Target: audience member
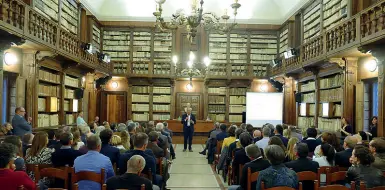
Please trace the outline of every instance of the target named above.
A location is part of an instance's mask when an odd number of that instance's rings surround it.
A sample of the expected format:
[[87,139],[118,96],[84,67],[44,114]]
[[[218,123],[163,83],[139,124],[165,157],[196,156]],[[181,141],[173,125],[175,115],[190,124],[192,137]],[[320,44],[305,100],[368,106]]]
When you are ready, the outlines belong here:
[[163,123],[157,123],[155,129],[159,136],[158,141],[159,139],[159,147],[161,147],[166,153],[166,151],[168,152],[170,147],[169,138],[161,133],[163,130]]
[[216,140],[219,141],[223,141],[226,137],[227,139],[228,135],[226,131],[227,127],[226,124],[221,124],[220,127],[221,132],[216,135]]
[[26,111],[25,110],[23,107],[17,107],[15,110],[15,114],[12,120],[13,132],[14,135],[21,137],[28,133],[32,133],[32,125],[31,127],[32,118],[30,117],[28,117],[28,122],[25,118]]
[[251,144],[252,144],[252,138],[248,132],[244,132],[239,136],[239,140],[241,145],[242,146],[240,150],[236,151],[235,150],[234,159],[232,165],[233,171],[237,173],[234,174],[239,174],[239,165],[241,164],[243,165],[251,161],[249,157],[246,154],[245,147]]
[[26,154],[26,150],[32,146],[32,143],[34,136],[32,133],[27,133],[29,134],[25,134],[22,138],[23,154],[24,157]]
[[[133,139],[132,137],[136,134],[136,130],[135,125],[133,122],[129,122],[131,123],[128,123],[127,128],[128,131],[130,136],[130,144],[131,150],[134,149],[133,143]],[[147,127],[150,128],[152,127]]]
[[271,137],[269,140],[268,145],[276,145],[280,146],[285,153],[286,155],[286,148],[282,141],[279,137],[275,136]]
[[290,139],[291,133],[292,132],[288,129],[284,129],[283,132],[283,136],[288,139]]
[[119,150],[121,154],[127,151],[128,150],[130,149],[125,149],[125,148],[122,144],[121,137],[117,135],[113,135],[111,139],[111,145],[119,149]]
[[235,133],[236,127],[231,126],[230,128],[229,126],[228,133],[229,137],[228,137],[223,140],[222,149],[222,151],[224,147],[228,147],[231,143],[235,142],[236,138],[235,137]]
[[365,182],[366,188],[371,188],[384,185],[385,183],[385,179],[381,170],[373,167],[370,165],[374,162],[375,158],[370,152],[368,148],[361,145],[357,145],[354,149],[351,156],[352,166],[348,169],[346,177],[347,184],[348,183],[352,182],[350,181],[355,181],[357,185],[358,186],[361,182]]
[[146,149],[150,149],[154,154],[156,158],[165,157],[165,151],[157,145],[157,142],[159,137],[159,133],[155,132],[156,131],[152,131],[148,134],[149,140],[150,142],[148,144]]
[[[323,143],[320,147],[319,157],[312,158],[314,159],[312,160],[318,163],[320,167],[329,166],[334,166],[334,164],[335,150],[331,145],[327,143]],[[320,182],[321,184],[325,184],[326,180],[326,176],[325,174],[321,174],[320,178]]]
[[317,146],[321,144],[321,141],[316,139],[317,135],[317,130],[314,128],[308,128],[307,131],[307,136],[308,138],[302,142],[306,143],[309,149],[309,153],[310,153],[312,157]]
[[99,136],[102,131],[106,129],[105,128],[104,126],[96,126],[95,129],[95,135],[98,135]]
[[11,135],[6,137],[5,138],[3,142],[3,143],[7,143],[12,144],[16,147],[16,158],[14,161],[15,167],[15,171],[25,171],[25,162],[23,156],[23,149],[22,142],[20,139],[20,137],[13,135]]
[[353,135],[357,140],[357,145],[363,145],[363,141],[362,143],[363,140],[361,135],[359,134],[355,134]]
[[25,172],[21,171],[14,171],[15,169],[15,165],[14,161],[17,155],[17,149],[13,144],[7,143],[3,143],[1,144],[0,145],[0,179],[1,189],[8,190],[14,190],[19,189],[21,185],[26,190],[35,190],[36,188],[35,184],[34,183]]
[[290,138],[294,137],[298,139],[300,142],[303,138],[301,134],[297,132],[297,130],[295,126],[289,126],[288,130],[289,129],[290,130],[290,134],[291,134]]
[[118,163],[120,155],[120,151],[119,149],[115,147],[110,145],[110,142],[113,135],[113,133],[111,129],[104,129],[104,130],[100,132],[100,138],[102,143],[102,147],[101,148],[100,153],[110,158],[112,164]]
[[385,140],[380,138],[374,138],[369,144],[369,148],[375,159],[375,160],[372,164],[373,167],[379,169],[383,171],[385,171]]
[[216,138],[216,135],[220,133],[221,131],[219,127],[220,127],[220,123],[219,122],[215,122],[214,124],[214,128],[209,132],[208,140],[206,141],[206,145],[203,151],[199,152],[200,154],[205,155],[206,155],[206,152],[209,146],[209,144],[210,140]]
[[309,171],[313,171],[311,172],[317,173],[319,166],[320,165],[316,162],[308,159],[308,155],[309,151],[308,147],[306,143],[298,143],[294,145],[294,149],[298,158],[298,159],[285,163],[286,167],[290,168],[296,172]]
[[118,132],[127,131],[128,128],[127,128],[126,124],[122,123],[119,123],[117,129]]
[[347,136],[351,136],[349,135],[353,134],[353,129],[351,125],[350,124],[350,123],[347,118],[343,118],[341,119],[342,125],[340,130],[341,132],[341,137],[344,138]]
[[[99,153],[102,147],[102,143],[100,138],[96,135],[92,135],[87,138],[87,146],[88,150],[87,154],[80,156],[75,159],[74,164],[75,173],[82,171],[89,171],[94,172],[100,174],[102,168],[104,168],[106,175],[106,180],[115,175],[111,161],[108,157],[103,155]],[[101,186],[99,183],[91,181],[84,180],[78,182],[79,189],[101,190]]]
[[60,142],[60,138],[62,133],[64,133],[64,130],[62,129],[59,129],[55,130],[55,136],[54,140],[56,141],[52,141],[51,145],[49,147],[48,145],[46,146],[52,149],[55,149],[56,150],[61,148],[62,144]]
[[253,132],[254,128],[251,124],[246,124],[246,130],[249,134],[251,138],[253,136]]
[[152,182],[146,178],[142,177],[139,175],[143,170],[145,168],[146,162],[144,158],[142,156],[138,155],[134,155],[128,160],[127,165],[127,172],[119,176],[114,176],[107,180],[107,189],[109,190],[122,189],[141,189],[141,187],[144,183],[146,190],[159,189],[159,187],[155,186],[153,188]]
[[85,145],[83,141],[81,139],[80,131],[78,130],[72,133],[73,135],[73,140],[72,147],[74,150],[78,150],[83,146]]
[[352,155],[353,150],[355,146],[357,143],[357,139],[353,136],[347,136],[345,138],[343,146],[345,150],[340,152],[336,153],[335,158],[335,165],[342,167],[350,167],[351,164],[349,160]]
[[235,136],[236,138],[235,142],[234,142],[229,145],[228,154],[228,161],[231,161],[233,158],[234,154],[236,150],[242,148],[242,146],[239,140],[239,136],[245,131],[240,128],[237,128],[235,132]]
[[[99,125],[99,117],[97,116],[95,116],[94,123],[97,123],[95,124]],[[104,126],[104,121],[103,124]],[[107,123],[108,123],[108,122],[107,121]]]
[[276,127],[274,131],[274,135],[280,138],[283,143],[283,144],[286,148],[288,141],[288,139],[283,136],[283,127],[280,125],[276,125]]
[[[327,132],[323,132],[320,139],[321,139],[321,144],[327,143],[328,144],[332,146],[335,152],[337,152],[337,148],[340,151],[342,151],[341,146],[339,142],[339,137],[338,139],[334,133]],[[314,155],[316,157],[321,157],[321,145],[319,145],[315,148]]]
[[256,188],[257,190],[261,190],[262,180],[265,184],[265,188],[280,187],[282,186],[294,188],[296,189],[298,186],[298,181],[297,174],[292,170],[286,167],[283,163],[285,159],[285,153],[281,146],[275,145],[269,145],[264,150],[266,158],[267,158],[272,166],[271,166],[264,170],[260,171],[258,176]]
[[120,134],[121,139],[123,147],[127,150],[130,150],[131,148],[130,140],[130,136],[128,132],[129,131],[122,131]]
[[173,131],[172,130],[168,128],[168,124],[165,120],[163,123],[164,127],[164,130],[169,133],[171,138],[173,137]]
[[256,145],[262,149],[266,148],[268,145],[270,139],[271,129],[268,127],[263,127],[262,130],[262,134],[263,138],[255,143]]
[[369,133],[371,134],[371,138],[373,138],[377,137],[377,127],[378,123],[376,122],[378,122],[378,118],[377,116],[373,116],[371,119],[371,123],[369,127]]
[[255,143],[260,140],[261,140],[262,136],[262,134],[260,130],[259,129],[255,129],[257,130],[254,130],[253,135],[253,143]]
[[78,114],[78,116],[76,120],[76,124],[79,125],[77,126],[87,124],[83,118],[83,111],[80,111]]
[[0,136],[13,135],[12,131],[13,129],[12,125],[9,123],[4,123],[0,128]]
[[296,144],[300,141],[295,137],[291,138],[290,138],[288,142],[286,157],[285,162],[287,162],[292,161],[297,159],[296,151],[294,150],[295,144]]
[[47,131],[49,141],[47,146],[50,147],[54,144],[58,143],[58,142],[55,138],[55,130],[52,129]]
[[53,153],[52,154],[52,159],[51,157],[52,164],[56,167],[60,167],[68,165],[71,167],[74,165],[74,161],[77,157],[82,155],[80,151],[73,149],[71,145],[73,144],[73,136],[71,133],[67,132],[64,133],[60,135],[60,142],[62,145],[60,149],[58,149]]

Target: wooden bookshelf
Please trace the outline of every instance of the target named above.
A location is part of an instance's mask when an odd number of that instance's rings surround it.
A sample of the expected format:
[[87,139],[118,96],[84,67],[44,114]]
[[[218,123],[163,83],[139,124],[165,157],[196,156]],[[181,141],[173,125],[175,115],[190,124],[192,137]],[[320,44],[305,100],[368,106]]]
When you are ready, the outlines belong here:
[[132,94],[131,93],[132,101],[131,107],[132,115],[132,119],[135,121],[149,121],[150,117],[150,107],[151,101],[150,103],[151,89],[153,87],[147,86],[132,86],[131,90]]
[[321,11],[322,4],[320,0],[315,0],[310,6],[305,9],[303,19],[303,42],[306,43],[311,39],[321,34],[321,22],[322,21],[321,14],[322,9]]
[[118,31],[110,29],[112,28],[107,28],[110,30],[104,30],[103,33],[103,39],[102,46],[103,52],[109,54],[111,57],[111,61],[113,65],[113,72],[116,74],[126,74],[128,70],[128,64],[130,63],[131,37],[131,31],[124,30],[120,30]]
[[323,0],[323,28],[326,30],[330,29],[339,24],[345,19],[348,17],[348,0]]
[[61,9],[62,9],[60,14],[61,18],[60,22],[63,29],[64,29],[70,32],[75,35],[78,35],[79,19],[79,11],[78,4],[76,1],[72,0],[60,0],[61,4]]
[[170,120],[171,118],[171,108],[172,96],[172,92],[171,87],[155,86],[152,89],[152,116],[152,120]]
[[65,117],[65,123],[66,125],[70,125],[76,123],[76,117],[78,112],[82,110],[82,102],[76,96],[76,90],[79,90],[81,87],[81,79],[80,75],[69,74],[65,74],[64,77],[64,87],[65,85],[64,91],[64,95],[63,106]]
[[97,52],[100,52],[101,48],[101,31],[99,26],[95,24],[92,24],[92,40],[91,42],[95,48]]
[[228,35],[226,34],[219,34],[211,33],[209,34],[208,43],[208,48],[209,58],[211,59],[211,63],[216,64],[227,64],[228,62]]
[[133,34],[133,38],[132,57],[132,61],[133,63],[142,62],[149,62],[151,59],[151,50],[152,44],[151,46],[152,37],[152,33],[149,31],[134,31]]
[[298,117],[297,124],[298,122],[298,127],[303,128],[307,128],[315,125],[316,123],[316,104],[317,100],[316,95],[316,83],[314,79],[310,79],[312,80],[303,81],[299,83],[298,84],[298,90],[301,94],[301,101],[298,105],[297,108]]
[[246,65],[248,62],[248,34],[246,33],[230,33],[229,44],[229,62],[233,64],[236,63],[234,64]]
[[279,53],[280,57],[284,57],[284,53],[288,48],[289,46],[288,45],[289,37],[288,39],[289,33],[289,26],[287,25],[285,25],[280,32],[279,37]]
[[242,122],[242,114],[246,109],[246,93],[248,90],[248,88],[229,88],[229,122],[236,123]]
[[226,119],[226,100],[227,88],[225,87],[209,87],[207,88],[208,96],[208,116],[211,120],[216,121],[225,121]]

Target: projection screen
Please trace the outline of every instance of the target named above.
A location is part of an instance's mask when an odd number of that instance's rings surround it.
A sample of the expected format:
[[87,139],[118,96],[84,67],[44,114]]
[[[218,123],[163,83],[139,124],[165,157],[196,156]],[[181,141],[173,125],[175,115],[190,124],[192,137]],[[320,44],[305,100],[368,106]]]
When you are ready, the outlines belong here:
[[247,92],[246,97],[246,123],[252,124],[255,127],[262,127],[265,123],[270,123],[274,125],[278,124],[282,124],[283,110],[283,93],[265,93]]

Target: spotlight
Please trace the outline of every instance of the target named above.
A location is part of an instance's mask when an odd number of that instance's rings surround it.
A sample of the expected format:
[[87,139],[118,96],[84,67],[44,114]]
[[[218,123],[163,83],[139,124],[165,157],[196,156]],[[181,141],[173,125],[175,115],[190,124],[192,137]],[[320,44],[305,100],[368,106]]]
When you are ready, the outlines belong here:
[[18,60],[17,56],[14,53],[8,52],[7,51],[4,55],[4,61],[6,65],[13,65],[17,64]]
[[191,82],[186,85],[186,89],[189,90],[189,91],[193,89],[193,86]]
[[98,57],[100,61],[107,63],[110,63],[110,56],[107,54],[103,53],[99,53]]
[[374,59],[372,59],[365,63],[365,67],[368,71],[373,72],[377,69],[377,61]]
[[260,88],[261,92],[267,92],[268,88],[267,84],[263,84],[259,86],[261,87]]
[[81,45],[82,49],[88,53],[91,54],[93,54],[95,50],[92,44],[90,43],[85,43]]
[[118,83],[115,81],[114,81],[111,83],[111,87],[115,89],[118,87]]
[[286,59],[293,57],[298,56],[299,52],[297,49],[291,48],[292,49],[289,49],[285,52],[284,53],[285,60]]
[[283,62],[279,59],[273,59],[271,63],[270,64],[270,65],[272,68],[277,66],[281,64]]

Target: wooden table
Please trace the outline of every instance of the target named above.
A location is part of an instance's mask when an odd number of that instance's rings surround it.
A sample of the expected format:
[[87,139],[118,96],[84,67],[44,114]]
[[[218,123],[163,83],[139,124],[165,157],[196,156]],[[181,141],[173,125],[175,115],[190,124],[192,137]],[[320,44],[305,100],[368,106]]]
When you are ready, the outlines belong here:
[[[194,126],[194,132],[203,133],[207,133],[211,130],[212,130],[214,126],[214,122],[213,121],[209,121],[197,120],[197,122]],[[168,128],[174,132],[183,132],[183,126],[180,120],[169,120],[167,121],[168,125]]]

